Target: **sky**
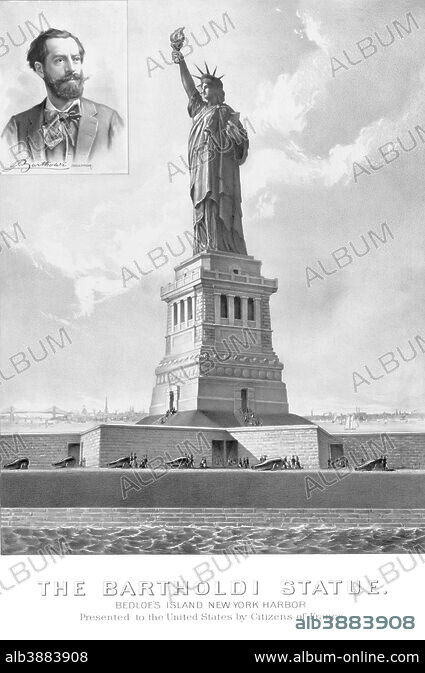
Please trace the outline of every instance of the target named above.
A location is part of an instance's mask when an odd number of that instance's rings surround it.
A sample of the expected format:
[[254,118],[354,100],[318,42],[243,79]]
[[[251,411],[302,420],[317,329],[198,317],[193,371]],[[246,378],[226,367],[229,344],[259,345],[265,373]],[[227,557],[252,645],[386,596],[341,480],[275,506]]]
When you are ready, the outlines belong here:
[[[425,409],[424,238],[425,58],[425,9],[419,1],[389,0],[229,0],[225,2],[136,0],[129,2],[128,63],[118,87],[116,70],[108,37],[108,2],[102,2],[103,31],[82,18],[89,2],[2,2],[2,34],[20,35],[17,28],[43,11],[51,26],[64,27],[84,38],[87,97],[116,107],[127,118],[129,133],[129,173],[124,175],[0,176],[0,231],[11,232],[16,221],[26,236],[8,247],[0,234],[1,317],[0,370],[11,379],[0,381],[1,408],[42,409],[56,404],[63,409],[102,408],[107,394],[110,409],[148,409],[156,367],[164,353],[165,306],[160,300],[160,287],[173,279],[173,267],[191,254],[184,232],[191,230],[192,214],[185,160],[190,120],[177,66],[169,65],[169,33],[183,25],[193,49],[185,48],[191,72],[205,61],[224,74],[225,100],[249,122],[250,153],[241,171],[244,229],[248,253],[263,261],[263,275],[279,279],[279,291],[271,299],[274,349],[283,363],[291,412],[303,414],[325,410]],[[43,98],[42,82],[23,67],[29,41],[0,56],[0,81],[8,87],[2,119],[21,110],[23,96],[13,97],[21,86],[31,106]],[[56,338],[63,327],[69,338],[63,347],[16,373],[9,358],[30,348],[39,356],[48,335]],[[135,260],[147,275],[122,282],[123,266],[137,274]],[[128,99],[116,94],[128,80]]]

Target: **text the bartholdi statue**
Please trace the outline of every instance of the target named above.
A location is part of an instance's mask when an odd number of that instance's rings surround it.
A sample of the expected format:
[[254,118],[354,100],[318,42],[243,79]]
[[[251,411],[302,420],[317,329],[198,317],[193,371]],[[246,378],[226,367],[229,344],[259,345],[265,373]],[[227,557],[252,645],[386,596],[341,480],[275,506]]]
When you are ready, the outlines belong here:
[[210,72],[207,65],[205,73],[200,70],[200,84],[198,90],[180,51],[185,40],[183,29],[179,29],[170,36],[173,61],[179,65],[182,82],[189,99],[188,111],[193,121],[188,144],[188,159],[190,174],[190,192],[193,204],[194,222],[194,253],[215,250],[247,255],[242,226],[241,193],[239,167],[246,159],[249,145],[247,133],[240,121],[239,114],[224,102],[225,95],[221,78]]

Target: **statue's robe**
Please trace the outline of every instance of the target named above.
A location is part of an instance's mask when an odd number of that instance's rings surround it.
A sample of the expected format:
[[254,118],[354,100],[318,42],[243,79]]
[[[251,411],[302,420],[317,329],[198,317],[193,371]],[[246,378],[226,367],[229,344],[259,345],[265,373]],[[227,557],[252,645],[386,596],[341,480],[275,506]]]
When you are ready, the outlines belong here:
[[189,100],[188,111],[193,120],[193,125],[189,137],[188,154],[190,173],[190,191],[194,209],[194,254],[203,250],[217,250],[247,255],[242,226],[241,193],[239,166],[244,163],[247,156],[249,143],[247,133],[238,119],[237,126],[239,132],[238,143],[231,139],[226,129],[227,121],[236,113],[226,104],[210,106],[204,101],[197,90]]

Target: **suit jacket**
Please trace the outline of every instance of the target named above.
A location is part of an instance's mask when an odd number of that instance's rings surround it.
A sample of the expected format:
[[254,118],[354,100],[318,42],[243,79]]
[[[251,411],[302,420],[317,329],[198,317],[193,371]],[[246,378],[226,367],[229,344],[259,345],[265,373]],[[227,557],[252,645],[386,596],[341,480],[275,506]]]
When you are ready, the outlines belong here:
[[[112,147],[117,134],[123,126],[123,121],[117,112],[105,105],[97,103],[85,98],[81,98],[81,117],[79,121],[78,133],[73,162],[77,164],[86,163],[94,159],[96,155],[103,153]],[[2,135],[10,147],[18,143],[22,144],[17,149],[18,155],[24,148],[24,144],[30,159],[35,162],[46,160],[42,128],[44,121],[44,111],[46,98],[41,103],[19,114],[12,116],[5,128]]]

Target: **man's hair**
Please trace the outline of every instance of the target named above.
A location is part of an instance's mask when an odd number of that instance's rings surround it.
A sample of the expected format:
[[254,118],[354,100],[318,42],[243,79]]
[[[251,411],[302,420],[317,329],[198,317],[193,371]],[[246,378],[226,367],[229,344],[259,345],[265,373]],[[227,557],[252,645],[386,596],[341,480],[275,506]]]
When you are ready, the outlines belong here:
[[43,65],[48,52],[46,45],[47,40],[53,38],[71,38],[75,40],[78,46],[81,59],[83,61],[85,53],[84,47],[78,38],[70,32],[53,28],[49,28],[49,29],[39,34],[31,43],[27,55],[27,60],[31,68],[35,71],[35,62],[41,62]]

